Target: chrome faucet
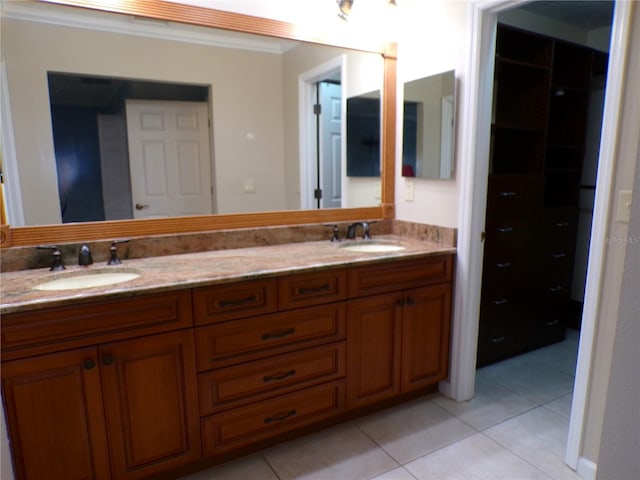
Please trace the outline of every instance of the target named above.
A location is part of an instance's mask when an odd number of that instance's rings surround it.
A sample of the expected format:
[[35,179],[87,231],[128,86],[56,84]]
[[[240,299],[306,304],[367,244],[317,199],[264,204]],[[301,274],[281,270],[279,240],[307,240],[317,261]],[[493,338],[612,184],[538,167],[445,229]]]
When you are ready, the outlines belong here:
[[362,229],[363,234],[362,239],[371,239],[369,228],[369,222],[356,222],[348,226],[347,231],[346,239],[356,239],[356,234],[357,228],[360,226]]
[[40,249],[47,249],[52,250],[53,256],[53,261],[51,266],[50,271],[58,271],[66,269],[62,261],[62,256],[60,250],[57,246],[53,245],[40,245],[35,248]]
[[78,265],[85,266],[87,266],[93,264],[93,260],[90,248],[87,244],[83,244],[80,249],[78,261]]

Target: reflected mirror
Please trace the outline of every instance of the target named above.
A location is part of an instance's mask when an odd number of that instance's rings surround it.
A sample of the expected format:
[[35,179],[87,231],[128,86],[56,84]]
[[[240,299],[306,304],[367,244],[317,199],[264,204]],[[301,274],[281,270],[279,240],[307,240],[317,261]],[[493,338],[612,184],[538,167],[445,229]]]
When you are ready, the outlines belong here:
[[[18,169],[11,178],[19,178],[19,193],[7,199],[12,226],[54,224],[64,222],[173,217],[180,215],[221,214],[343,207],[363,207],[380,205],[380,181],[350,178],[343,157],[347,155],[345,114],[348,99],[382,88],[383,60],[381,54],[251,35],[116,14],[34,3],[10,2],[2,10],[3,96],[7,95]],[[330,132],[313,113],[321,83],[327,81],[340,87],[329,112],[338,125]],[[318,202],[318,195],[331,195],[331,203]]]
[[402,175],[406,177],[413,177],[425,179],[451,179],[453,172],[455,117],[455,72],[451,70],[446,72],[405,83],[404,88],[403,137]]

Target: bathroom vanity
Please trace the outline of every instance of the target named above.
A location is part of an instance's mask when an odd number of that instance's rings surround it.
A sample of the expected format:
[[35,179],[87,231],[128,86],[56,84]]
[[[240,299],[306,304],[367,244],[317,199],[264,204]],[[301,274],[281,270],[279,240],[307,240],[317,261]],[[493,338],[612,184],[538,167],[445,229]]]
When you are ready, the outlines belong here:
[[[81,274],[72,267],[62,274],[40,270],[3,273],[2,376],[4,403],[17,478],[91,478],[108,479],[167,478],[268,446],[274,442],[362,414],[434,389],[447,377],[454,248],[440,244],[394,237],[386,240],[402,246],[402,250],[389,253],[353,252],[331,242],[310,242],[128,260],[121,268],[141,274],[137,279],[111,286],[56,292],[34,291],[33,286],[52,276]],[[91,266],[87,272],[104,270],[103,266]]]

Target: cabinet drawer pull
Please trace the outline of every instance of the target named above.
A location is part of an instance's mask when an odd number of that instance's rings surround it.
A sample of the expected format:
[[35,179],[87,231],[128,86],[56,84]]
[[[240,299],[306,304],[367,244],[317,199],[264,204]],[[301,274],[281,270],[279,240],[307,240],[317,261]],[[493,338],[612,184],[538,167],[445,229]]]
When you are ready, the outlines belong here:
[[297,289],[298,294],[303,294],[301,295],[310,294],[321,293],[323,292],[330,291],[332,285],[328,284],[323,285],[319,287],[307,288],[304,287]]
[[513,228],[511,227],[501,227],[497,228],[497,231],[501,233],[509,233],[513,231]]
[[272,417],[268,417],[264,419],[264,423],[266,424],[270,424],[270,423],[283,421],[296,415],[297,413],[296,409],[293,409],[289,411]]
[[219,302],[220,307],[228,307],[245,305],[256,302],[258,300],[257,296],[253,295],[243,299],[235,300],[223,300]]
[[292,327],[287,329],[262,334],[262,337],[261,335],[262,340],[266,340],[285,337],[285,336],[292,335],[295,333],[295,328]]
[[503,269],[501,268],[507,268],[511,267],[511,263],[509,262],[500,262],[495,264],[497,268]]
[[412,297],[408,297],[406,300],[406,305],[411,306],[415,304],[416,303],[414,298]]
[[497,305],[503,305],[508,303],[508,299],[504,298],[500,298],[502,299],[498,299],[492,300],[492,304]]
[[102,357],[102,364],[106,366],[109,366],[113,364],[114,362],[114,358],[112,355],[108,354],[107,354]]
[[90,370],[94,368],[96,364],[96,363],[94,359],[85,359],[83,363],[83,368],[87,370]]
[[556,221],[555,226],[559,228],[565,228],[570,226],[569,222],[557,222]]
[[546,325],[552,327],[550,326],[555,326],[559,324],[559,320],[555,319],[553,320],[549,320],[545,322]]
[[263,382],[266,383],[273,381],[283,380],[284,379],[295,375],[297,370],[293,369],[286,372],[269,375],[263,377]]
[[561,252],[559,253],[552,254],[552,257],[555,259],[561,259],[566,257],[566,254]]
[[491,343],[499,343],[505,340],[505,336],[500,336],[498,337],[492,337],[490,340]]
[[499,195],[502,197],[513,197],[517,196],[517,193],[513,191],[504,191],[499,193]]
[[558,286],[551,287],[550,286],[549,291],[553,293],[557,293],[562,291],[564,290],[563,286],[558,285]]

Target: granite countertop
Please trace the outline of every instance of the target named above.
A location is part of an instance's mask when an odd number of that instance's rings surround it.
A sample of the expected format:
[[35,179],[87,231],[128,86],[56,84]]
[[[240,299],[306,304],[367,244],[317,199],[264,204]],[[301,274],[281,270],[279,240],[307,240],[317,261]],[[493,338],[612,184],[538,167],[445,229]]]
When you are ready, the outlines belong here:
[[[231,282],[294,272],[299,272],[421,256],[455,253],[456,249],[447,245],[392,235],[381,235],[374,239],[379,242],[392,242],[405,248],[401,251],[374,253],[353,252],[340,247],[353,241],[334,243],[327,241],[304,242],[163,256],[123,261],[122,265],[114,266],[95,263],[89,267],[71,266],[60,272],[52,272],[47,269],[26,270],[2,273],[0,277],[0,314],[4,314],[89,301],[121,298],[158,292]],[[106,271],[139,273],[138,278],[114,285],[61,291],[39,291],[32,288],[37,285],[64,276],[102,272]]]

